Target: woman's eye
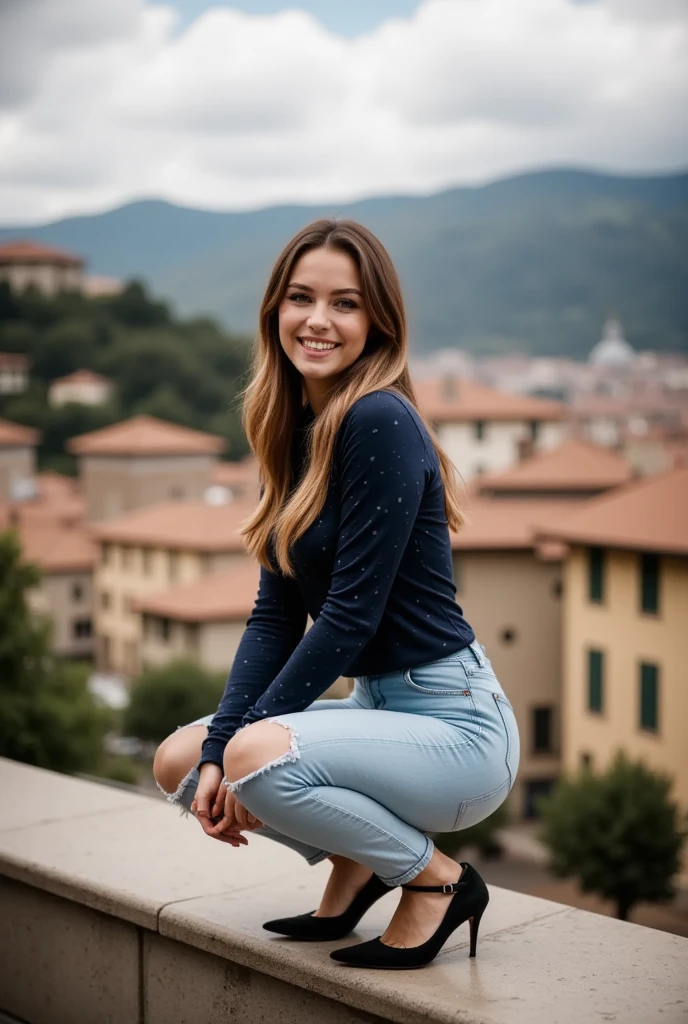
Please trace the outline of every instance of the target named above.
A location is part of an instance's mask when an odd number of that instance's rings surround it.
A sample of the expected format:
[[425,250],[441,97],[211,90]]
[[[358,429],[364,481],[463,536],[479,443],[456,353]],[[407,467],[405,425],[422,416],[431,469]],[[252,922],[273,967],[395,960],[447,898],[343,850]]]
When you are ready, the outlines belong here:
[[309,297],[304,293],[294,293],[289,296],[290,301],[297,301],[301,299],[309,300]]
[[338,305],[343,304],[344,308],[349,309],[354,309],[358,308],[356,304],[353,300],[349,299],[342,299],[338,301]]

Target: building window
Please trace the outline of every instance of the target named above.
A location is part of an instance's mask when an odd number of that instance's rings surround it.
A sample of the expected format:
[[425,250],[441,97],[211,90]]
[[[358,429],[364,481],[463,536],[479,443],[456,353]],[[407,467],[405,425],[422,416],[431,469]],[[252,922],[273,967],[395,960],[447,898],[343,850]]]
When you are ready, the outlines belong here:
[[81,601],[83,597],[83,587],[81,583],[73,582],[71,590],[72,599],[75,603]]
[[549,754],[554,752],[553,729],[553,707],[536,707],[532,709],[532,722],[533,754]]
[[197,623],[187,623],[185,626],[185,646],[187,651],[191,653],[196,653],[198,649],[199,635],[199,628]]
[[179,553],[174,551],[168,551],[168,576],[170,581],[174,581],[178,578],[179,570]]
[[590,649],[588,652],[588,708],[591,712],[602,713],[604,702],[604,652],[598,650]]
[[145,575],[149,575],[152,571],[153,557],[153,550],[149,547],[144,547],[142,550],[142,571]]
[[605,578],[605,549],[597,547],[588,548],[588,592],[590,602],[601,603],[604,601]]
[[74,620],[72,624],[72,635],[74,639],[86,639],[92,637],[92,622],[90,618],[86,619]]
[[160,618],[158,622],[160,640],[165,643],[169,643],[171,632],[171,623],[169,618]]
[[563,582],[559,579],[553,582],[552,587],[552,594],[555,599],[560,599],[563,593]]
[[511,644],[515,642],[517,637],[517,631],[512,627],[508,627],[503,629],[500,635],[500,639],[502,643],[507,645]]
[[477,441],[483,441],[485,436],[485,422],[479,420],[474,422],[474,439]]
[[552,778],[544,779],[530,779],[525,781],[524,786],[525,805],[524,808],[524,817],[531,820],[540,818],[540,812],[539,803],[541,799],[549,797],[556,784],[556,779]]
[[587,752],[582,752],[580,755],[580,766],[582,770],[593,770],[593,757],[591,753]]
[[643,613],[652,614],[657,614],[659,610],[660,560],[658,556],[654,554],[641,554],[639,559],[640,563],[640,608]]
[[100,595],[100,603],[101,609],[106,610],[111,607],[111,597],[110,593],[106,591],[102,591]]
[[110,543],[103,543],[101,546],[101,564],[106,565],[110,564],[111,551],[112,549]]
[[529,423],[530,437],[532,442],[536,442],[538,439],[540,431],[540,423],[537,421],[532,421]]
[[640,728],[652,732],[658,732],[659,675],[658,665],[644,662],[640,664]]

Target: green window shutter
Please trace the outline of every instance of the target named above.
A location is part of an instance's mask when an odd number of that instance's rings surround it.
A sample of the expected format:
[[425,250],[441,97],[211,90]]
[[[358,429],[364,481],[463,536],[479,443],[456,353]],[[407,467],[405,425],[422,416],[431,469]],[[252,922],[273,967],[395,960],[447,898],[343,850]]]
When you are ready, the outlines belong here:
[[659,610],[660,558],[655,554],[641,554],[640,559],[640,603],[642,612],[656,614]]
[[604,655],[602,651],[592,649],[588,651],[588,707],[590,711],[601,713],[603,709],[603,704],[604,696],[603,692],[604,676]]
[[589,601],[597,603],[602,603],[604,599],[605,579],[605,550],[598,547],[592,547],[588,549],[588,585]]
[[656,732],[658,728],[659,676],[658,665],[647,663],[640,663],[640,728]]

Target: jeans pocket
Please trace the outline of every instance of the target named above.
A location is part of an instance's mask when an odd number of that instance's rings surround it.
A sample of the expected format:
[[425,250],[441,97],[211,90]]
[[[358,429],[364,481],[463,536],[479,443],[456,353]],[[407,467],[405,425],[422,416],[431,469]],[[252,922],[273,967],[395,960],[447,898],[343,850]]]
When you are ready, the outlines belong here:
[[402,674],[405,683],[411,689],[427,695],[454,696],[471,696],[469,682],[464,665],[459,661],[451,661],[444,659],[438,662],[433,662],[403,670]]
[[495,790],[479,798],[463,801],[460,806],[452,832],[468,828],[481,822],[492,815],[504,801],[510,791],[511,784],[506,782]]
[[509,701],[502,692],[493,692],[493,697],[504,727],[506,742],[505,762],[509,776],[509,793],[512,789],[518,771],[520,756],[520,739],[515,714]]

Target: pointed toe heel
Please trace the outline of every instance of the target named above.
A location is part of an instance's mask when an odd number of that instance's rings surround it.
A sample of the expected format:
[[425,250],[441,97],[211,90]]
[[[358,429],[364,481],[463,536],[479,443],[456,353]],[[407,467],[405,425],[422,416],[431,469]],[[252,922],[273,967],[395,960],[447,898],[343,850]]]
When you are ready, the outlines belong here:
[[489,893],[484,881],[470,864],[462,862],[462,873],[458,882],[437,886],[401,885],[404,890],[420,892],[436,892],[453,895],[444,916],[434,934],[423,944],[411,948],[389,946],[381,941],[381,936],[364,943],[330,952],[331,959],[352,966],[383,969],[413,969],[425,966],[435,958],[451,934],[464,922],[469,921],[470,935],[469,957],[476,957],[478,932],[481,919],[489,900]]
[[386,885],[378,876],[373,875],[342,914],[330,917],[314,917],[315,911],[291,917],[272,920],[264,923],[263,928],[271,932],[306,941],[320,941],[337,940],[346,936],[354,929],[362,917],[373,904],[393,888]]

